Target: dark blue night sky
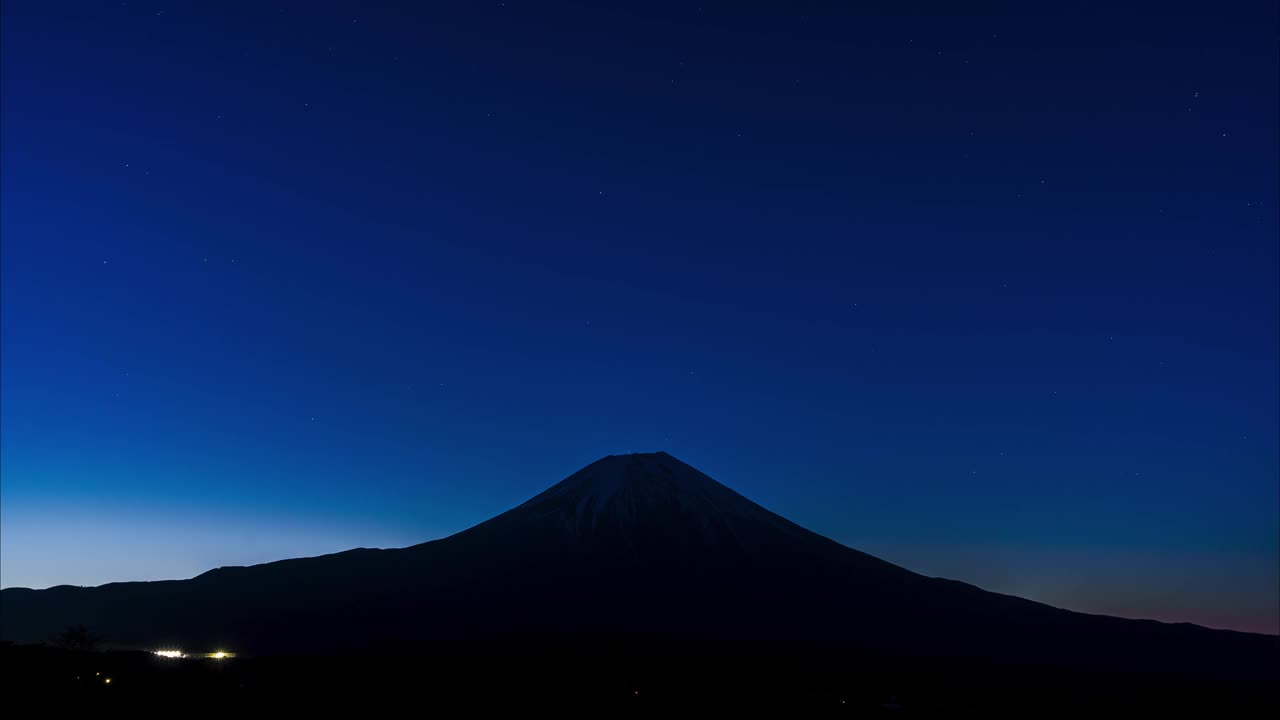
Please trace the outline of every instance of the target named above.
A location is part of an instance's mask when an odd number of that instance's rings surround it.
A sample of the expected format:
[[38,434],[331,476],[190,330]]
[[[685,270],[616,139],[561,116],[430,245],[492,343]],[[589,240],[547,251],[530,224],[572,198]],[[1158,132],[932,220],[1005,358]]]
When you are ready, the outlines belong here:
[[1076,609],[1280,632],[1280,478],[1276,12],[1273,4],[1019,4],[956,15],[954,3],[575,3],[45,2],[6,0],[2,9],[2,366],[2,585],[42,586],[190,576],[209,568],[368,546],[403,546],[451,533],[508,508],[603,454],[664,449],[802,525],[905,566]]

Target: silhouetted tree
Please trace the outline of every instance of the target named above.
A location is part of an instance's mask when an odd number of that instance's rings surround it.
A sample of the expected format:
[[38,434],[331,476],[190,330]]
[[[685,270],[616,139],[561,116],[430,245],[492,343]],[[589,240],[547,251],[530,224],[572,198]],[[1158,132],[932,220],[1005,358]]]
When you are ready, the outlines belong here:
[[59,633],[54,634],[51,638],[51,644],[57,647],[70,650],[87,651],[96,650],[101,638],[92,632],[82,624],[70,625]]

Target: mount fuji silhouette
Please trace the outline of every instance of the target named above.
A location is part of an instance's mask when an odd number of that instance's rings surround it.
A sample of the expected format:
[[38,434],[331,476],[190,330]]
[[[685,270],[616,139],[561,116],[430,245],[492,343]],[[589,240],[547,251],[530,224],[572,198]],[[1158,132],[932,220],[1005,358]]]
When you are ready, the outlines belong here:
[[0,593],[4,640],[36,643],[72,624],[84,624],[119,648],[224,647],[245,654],[356,654],[429,647],[482,647],[505,652],[532,652],[590,642],[700,643],[715,646],[786,648],[791,651],[1042,665],[1083,670],[1148,672],[1201,677],[1273,678],[1280,669],[1277,637],[1194,626],[1082,614],[952,581],[926,577],[839,544],[774,514],[666,453],[605,456],[512,510],[449,537],[401,549],[356,549],[331,555],[212,570],[189,580],[115,583],[96,587],[10,588]]

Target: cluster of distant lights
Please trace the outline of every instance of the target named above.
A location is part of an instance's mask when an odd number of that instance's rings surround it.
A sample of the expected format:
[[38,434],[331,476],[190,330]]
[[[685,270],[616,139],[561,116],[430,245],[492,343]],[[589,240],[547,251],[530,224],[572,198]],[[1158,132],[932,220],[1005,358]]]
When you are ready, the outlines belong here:
[[[153,650],[152,653],[156,656],[168,659],[178,659],[195,658],[219,660],[227,659],[235,657],[235,653],[221,650],[208,653],[203,653],[189,654],[179,650],[171,649]],[[103,685],[110,685],[112,682],[112,678],[108,676],[104,677],[101,672],[95,672],[95,677],[100,678]],[[76,676],[77,681],[80,676]]]
[[235,653],[220,650],[208,653],[203,653],[189,654],[180,650],[167,649],[163,650],[153,650],[153,654],[159,657],[171,659],[200,658],[221,660],[235,657]]

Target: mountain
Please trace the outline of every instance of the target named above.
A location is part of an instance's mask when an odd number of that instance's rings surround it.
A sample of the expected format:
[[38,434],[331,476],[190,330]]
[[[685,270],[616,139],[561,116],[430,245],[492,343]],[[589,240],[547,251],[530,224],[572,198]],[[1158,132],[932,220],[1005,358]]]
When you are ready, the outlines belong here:
[[832,541],[774,514],[666,453],[610,456],[595,462],[515,508],[450,537],[401,549],[360,549],[324,556],[213,570],[188,580],[120,583],[88,588],[6,589],[0,592],[4,640],[38,642],[71,624],[83,624],[120,647],[224,648],[246,654],[360,653],[425,648],[486,648],[496,652],[536,652],[583,643],[678,643],[879,657],[907,657],[1205,677],[1273,679],[1280,668],[1277,637],[1077,613],[943,579],[925,577]]

